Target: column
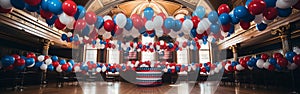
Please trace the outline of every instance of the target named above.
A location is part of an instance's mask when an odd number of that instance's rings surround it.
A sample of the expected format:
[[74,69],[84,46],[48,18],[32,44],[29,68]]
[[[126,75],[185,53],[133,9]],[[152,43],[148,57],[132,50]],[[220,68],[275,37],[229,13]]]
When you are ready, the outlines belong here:
[[[233,45],[228,48],[231,49],[233,54],[233,61],[238,61],[238,45]],[[238,71],[237,73],[235,70],[233,74],[232,74],[234,78],[235,82],[234,80],[235,83],[233,84],[239,85],[239,83],[237,79],[236,79]]]
[[[292,50],[291,38],[291,34],[292,30],[291,29],[291,25],[289,24],[287,25],[285,25],[280,27],[276,29],[271,31],[271,34],[274,35],[278,35],[280,38],[282,43],[282,47],[283,53],[284,54],[287,52]],[[298,93],[295,89],[295,82],[294,75],[293,71],[291,71],[292,81],[292,91],[289,93],[294,94],[298,94]]]
[[[43,46],[42,54],[46,56],[48,55],[49,48],[51,44],[51,41],[46,39],[42,39],[41,41]],[[41,83],[41,87],[46,87],[47,81],[47,70],[46,70],[42,72]]]

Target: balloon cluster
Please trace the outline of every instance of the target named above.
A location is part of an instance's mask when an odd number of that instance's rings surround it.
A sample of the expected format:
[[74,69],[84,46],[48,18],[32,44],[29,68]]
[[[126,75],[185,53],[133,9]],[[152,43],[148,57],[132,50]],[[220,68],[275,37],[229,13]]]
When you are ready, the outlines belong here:
[[68,42],[72,42],[73,40],[73,33],[71,32],[66,33],[68,34],[62,34],[61,39],[64,41]]
[[56,70],[58,72],[66,71],[67,72],[71,72],[73,67],[71,67],[75,64],[74,60],[70,60],[67,62],[63,59],[59,60],[57,56],[51,56],[53,57],[42,55],[37,56],[33,53],[28,53],[27,56],[22,56],[15,54],[14,54],[10,56],[9,55],[2,57],[1,61],[4,68],[4,69],[8,70],[12,70],[14,69],[18,71],[22,71],[26,68],[32,68],[39,69],[43,71],[52,71]]
[[241,71],[247,69],[253,70],[254,69],[266,69],[271,71],[278,70],[276,71],[281,71],[285,69],[291,70],[295,70],[299,65],[300,67],[300,55],[295,52],[291,51],[289,51],[284,56],[280,53],[274,53],[272,57],[271,57],[266,54],[260,54],[262,55],[255,57],[257,58],[247,56],[247,57],[240,58],[238,62],[236,61],[227,61],[225,65],[224,66],[225,70],[229,72],[237,71]]

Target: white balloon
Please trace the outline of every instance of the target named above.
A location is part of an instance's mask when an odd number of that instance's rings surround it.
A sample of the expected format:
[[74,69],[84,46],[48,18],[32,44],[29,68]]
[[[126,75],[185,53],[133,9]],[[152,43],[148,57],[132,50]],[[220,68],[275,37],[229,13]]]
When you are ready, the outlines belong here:
[[248,65],[248,69],[251,70],[253,70],[253,67],[249,67]]
[[79,66],[75,66],[74,68],[74,72],[81,72],[81,70]]
[[52,64],[52,59],[48,58],[50,59],[46,59],[45,61],[46,65],[48,65]]
[[111,16],[107,15],[106,15],[103,17],[104,21],[108,20],[112,20]]
[[132,33],[132,37],[136,38],[137,37],[140,35],[139,31],[137,31],[139,30],[133,27],[131,31]]
[[210,70],[209,74],[212,75],[214,75],[214,71],[212,70]]
[[11,9],[13,7],[10,2],[10,0],[0,0],[0,6],[5,9]]
[[263,19],[263,21],[262,22],[266,24],[268,24],[272,22],[273,22],[273,20],[269,20]]
[[190,19],[186,19],[186,21],[185,19],[182,25],[183,30],[184,28],[184,31],[189,32],[193,27],[193,23]]
[[160,16],[155,16],[153,20],[154,28],[157,29],[161,28],[162,27],[164,22],[163,23],[163,18]]
[[112,37],[111,32],[105,32],[103,35],[104,40],[105,39],[108,39]]
[[170,37],[172,38],[176,38],[177,36],[177,34],[173,31],[172,30],[169,34]]
[[206,30],[204,26],[204,21],[200,21],[196,30],[198,34],[200,34],[204,33],[205,29]]
[[219,73],[220,69],[216,68],[214,70],[215,73]]
[[161,28],[157,29],[155,27],[155,33],[157,37],[159,37],[163,36],[163,30]]
[[65,26],[69,29],[74,29],[74,25],[75,21],[74,19],[73,21]]
[[[209,18],[205,18],[202,20],[203,22],[203,26],[206,31],[209,27],[210,27],[211,23],[208,19]],[[201,22],[202,21],[200,21],[200,22]]]
[[246,69],[241,65],[239,63],[236,67],[236,69],[240,71]]
[[287,67],[289,70],[294,70],[298,67],[297,64],[293,63],[289,63]]
[[[295,5],[295,3],[287,1],[281,0],[277,0],[276,5],[276,7],[283,9],[290,8],[294,3]],[[289,0],[291,1],[293,0]]]
[[99,29],[97,33],[100,35],[102,35],[107,31],[103,28],[102,28],[100,29]]
[[258,60],[257,61],[256,65],[258,68],[262,68],[260,69],[264,68],[264,62],[265,64],[264,60],[260,59]]
[[268,61],[264,63],[263,67],[266,69],[268,69],[270,64]]
[[191,66],[188,66],[188,72],[192,71],[191,70]]
[[68,36],[66,37],[72,37],[73,36],[72,32],[68,32],[66,35]]
[[103,70],[99,67],[97,67],[96,70],[97,73],[101,72]]
[[60,73],[61,71],[62,73],[61,65],[58,65],[56,69],[56,71]]
[[59,20],[62,24],[69,25],[70,24],[75,20],[73,16],[70,16],[64,13],[63,13],[59,16]]
[[154,28],[154,23],[151,21],[147,21],[145,24],[146,31],[147,30],[153,30]]
[[262,22],[263,20],[263,14],[258,14],[260,15],[256,15],[254,21],[254,22],[258,24]]
[[297,54],[300,54],[300,49],[297,47],[293,47],[293,51]]
[[127,22],[127,20],[126,16],[122,13],[118,13],[116,16],[115,20],[117,25],[121,28],[124,28]]
[[47,70],[47,65],[46,64],[42,64],[40,67],[41,70]]
[[225,70],[229,71],[228,67],[232,65],[229,64],[227,64],[224,66]]
[[106,72],[107,69],[106,66],[103,66],[102,68],[102,72]]
[[40,55],[39,57],[38,55],[38,61],[40,62],[44,61],[44,57],[46,57],[44,55]]
[[166,69],[163,69],[164,72],[168,72],[168,69],[164,68]]

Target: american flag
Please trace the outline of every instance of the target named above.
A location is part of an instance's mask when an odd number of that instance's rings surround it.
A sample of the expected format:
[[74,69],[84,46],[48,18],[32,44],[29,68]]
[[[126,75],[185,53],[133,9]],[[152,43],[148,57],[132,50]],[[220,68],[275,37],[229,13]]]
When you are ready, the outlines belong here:
[[136,59],[137,57],[137,53],[135,52],[129,52],[128,59]]

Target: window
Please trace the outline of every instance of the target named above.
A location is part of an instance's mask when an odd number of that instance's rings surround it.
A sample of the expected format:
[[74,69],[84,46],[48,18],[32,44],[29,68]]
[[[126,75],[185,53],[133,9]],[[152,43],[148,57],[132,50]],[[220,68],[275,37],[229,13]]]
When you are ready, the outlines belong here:
[[[177,53],[177,63],[180,64],[189,64],[189,49],[187,48],[182,48],[182,51],[178,50]],[[186,41],[188,40],[184,38],[183,38],[177,38],[176,41],[178,41],[181,46],[185,40]]]
[[[117,47],[114,49],[108,49],[108,63],[111,64],[119,64],[120,62],[120,52]],[[115,45],[117,42],[117,40],[112,41],[114,42]]]
[[97,62],[97,49],[92,47],[91,45],[85,45],[86,50],[85,53],[85,61],[90,61]]
[[201,44],[201,47],[199,51],[199,62],[202,63],[206,63],[211,61],[210,58],[211,57],[210,54],[210,44],[208,43],[206,44]]

